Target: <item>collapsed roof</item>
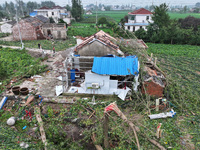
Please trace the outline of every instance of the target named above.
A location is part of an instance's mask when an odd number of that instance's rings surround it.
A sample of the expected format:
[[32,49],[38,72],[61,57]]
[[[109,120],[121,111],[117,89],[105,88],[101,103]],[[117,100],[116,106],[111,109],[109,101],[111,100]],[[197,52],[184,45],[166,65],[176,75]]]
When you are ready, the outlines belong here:
[[116,39],[108,34],[101,30],[100,31],[91,36],[85,40],[75,48],[75,51],[77,51],[83,47],[87,45],[93,43],[91,42],[97,41],[102,42],[100,43],[104,44],[112,49],[117,51],[118,49],[119,51],[119,46],[114,43],[113,41],[117,41]]

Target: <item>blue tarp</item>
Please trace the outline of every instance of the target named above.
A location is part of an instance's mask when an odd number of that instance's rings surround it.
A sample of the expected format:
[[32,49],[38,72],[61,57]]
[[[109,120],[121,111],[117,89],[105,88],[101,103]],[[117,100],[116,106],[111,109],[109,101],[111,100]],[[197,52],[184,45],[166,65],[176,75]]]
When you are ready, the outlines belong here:
[[59,13],[62,15],[66,15],[67,17],[68,13]]
[[133,75],[137,75],[139,73],[138,62],[138,58],[135,56],[129,56],[125,58],[123,57],[94,57],[93,65],[92,70],[92,72],[99,74],[106,75],[128,75],[132,74]]
[[150,24],[148,23],[125,23],[125,26],[132,26],[130,25],[135,26],[148,26]]
[[75,69],[71,69],[70,72],[71,70],[71,81],[72,83],[75,82]]
[[35,12],[31,12],[29,15],[32,17],[35,17],[37,15],[37,11],[33,11]]

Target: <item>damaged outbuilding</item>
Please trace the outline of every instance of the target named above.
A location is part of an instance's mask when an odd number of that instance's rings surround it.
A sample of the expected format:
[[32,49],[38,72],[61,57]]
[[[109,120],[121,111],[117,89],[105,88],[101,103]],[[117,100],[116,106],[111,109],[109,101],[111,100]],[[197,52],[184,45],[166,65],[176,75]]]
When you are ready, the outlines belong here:
[[[126,57],[94,57],[94,61],[93,63],[92,70],[90,70],[84,73],[85,79],[80,80],[79,78],[78,80],[70,78],[72,82],[77,82],[76,86],[71,86],[68,92],[73,93],[78,93],[97,94],[101,94],[110,95],[115,94],[116,96],[117,94],[120,99],[125,100],[127,93],[133,89],[136,91],[139,84],[138,82],[139,72],[139,65],[138,58],[135,56],[130,56]],[[74,74],[79,73],[78,71],[75,71]],[[135,79],[135,83],[133,82]]]

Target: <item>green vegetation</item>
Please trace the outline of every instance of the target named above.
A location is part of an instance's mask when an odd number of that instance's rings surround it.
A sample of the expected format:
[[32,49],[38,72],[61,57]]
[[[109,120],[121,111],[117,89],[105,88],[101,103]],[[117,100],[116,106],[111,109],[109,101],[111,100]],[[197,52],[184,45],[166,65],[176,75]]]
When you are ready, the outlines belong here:
[[72,4],[71,13],[73,17],[74,17],[76,21],[81,21],[83,16],[83,6],[81,5],[81,1],[79,0],[72,0],[72,2],[71,0]]
[[[104,17],[107,16],[118,23],[119,23],[122,18],[126,15],[129,14],[127,13],[132,11],[130,10],[126,10],[128,11],[97,11],[97,14],[98,18]],[[92,16],[95,20],[96,18],[96,13],[94,10],[92,15],[84,15],[84,18],[86,18],[90,16]]]
[[[149,48],[148,50],[149,54],[152,53],[158,58],[161,66],[172,78],[172,79],[176,81],[179,86],[184,90],[184,93],[181,94],[183,94],[187,93],[187,94],[191,93],[195,98],[193,98],[189,101],[194,101],[194,103],[190,105],[196,104],[195,99],[196,99],[200,98],[200,86],[199,82],[200,76],[200,67],[199,69],[200,63],[200,47],[198,46],[182,45],[178,45],[158,44],[154,44],[148,43]],[[194,109],[196,106],[194,105]]]
[[10,35],[10,33],[0,33],[0,38],[6,37]]
[[194,16],[192,17],[200,18],[200,14],[198,13],[178,13],[172,12],[168,12],[168,13],[170,17],[170,19],[174,19],[185,18],[189,16]]
[[[34,48],[38,49],[38,43],[40,43],[42,47],[42,49],[48,50],[52,50],[53,48],[52,41],[48,40],[35,40],[31,41],[23,41],[25,48]],[[58,40],[54,42],[55,50],[58,51],[66,50],[66,49],[75,45],[76,44],[76,40],[72,37],[68,37],[68,39],[64,41],[58,41]],[[18,41],[1,41],[0,39],[0,45],[14,46],[18,46],[21,47],[21,43]]]
[[113,35],[114,34],[112,30],[107,28],[100,28],[98,29],[92,25],[89,26],[82,26],[84,27],[79,26],[77,29],[77,27],[73,28],[75,27],[69,27],[68,30],[68,35],[73,36],[79,36],[86,37],[90,36],[94,34],[100,30],[102,30],[107,33],[111,35],[112,37]]
[[5,85],[7,85],[10,81],[12,79],[20,79],[24,77],[34,75],[45,71],[46,66],[40,66],[40,62],[42,62],[38,59],[32,58],[30,55],[29,56],[25,50],[15,50],[8,48],[0,48],[0,82],[2,83],[0,86],[0,93],[5,89]]

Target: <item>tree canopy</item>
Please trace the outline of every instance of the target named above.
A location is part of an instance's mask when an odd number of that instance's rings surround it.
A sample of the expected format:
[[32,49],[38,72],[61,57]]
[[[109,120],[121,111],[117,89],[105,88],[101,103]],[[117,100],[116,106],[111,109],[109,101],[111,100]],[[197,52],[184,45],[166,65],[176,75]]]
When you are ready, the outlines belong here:
[[104,26],[102,25],[107,24],[107,19],[104,17],[102,17],[98,19],[98,23],[96,24],[100,25]]
[[72,0],[72,8],[71,13],[73,17],[74,17],[76,21],[81,21],[83,17],[82,18],[83,13],[83,9],[81,4],[81,0]]
[[167,12],[168,10],[168,5],[167,7],[166,3],[164,3],[159,6],[154,6],[154,15],[152,17],[153,22],[154,20],[154,24],[155,24],[160,28],[165,26],[169,26],[168,25],[170,22],[170,17]]

